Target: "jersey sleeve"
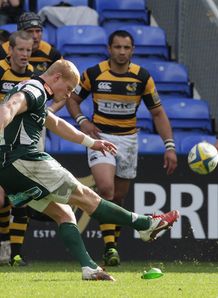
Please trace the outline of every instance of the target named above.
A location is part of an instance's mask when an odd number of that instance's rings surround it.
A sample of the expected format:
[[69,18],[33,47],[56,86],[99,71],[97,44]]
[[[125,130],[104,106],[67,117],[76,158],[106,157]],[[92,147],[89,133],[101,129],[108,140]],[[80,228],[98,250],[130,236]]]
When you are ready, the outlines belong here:
[[28,109],[30,111],[34,111],[34,110],[42,107],[42,106],[45,102],[45,97],[42,90],[32,85],[28,84],[24,86],[20,91],[24,93],[26,98]]
[[89,77],[87,73],[87,71],[84,71],[80,79],[80,81],[79,85],[75,88],[74,93],[83,99],[84,99],[90,94],[91,90],[91,85]]
[[161,105],[161,101],[158,93],[156,89],[156,87],[153,78],[150,76],[146,83],[146,84],[142,98],[145,104],[148,109],[149,110],[150,110],[157,107]]

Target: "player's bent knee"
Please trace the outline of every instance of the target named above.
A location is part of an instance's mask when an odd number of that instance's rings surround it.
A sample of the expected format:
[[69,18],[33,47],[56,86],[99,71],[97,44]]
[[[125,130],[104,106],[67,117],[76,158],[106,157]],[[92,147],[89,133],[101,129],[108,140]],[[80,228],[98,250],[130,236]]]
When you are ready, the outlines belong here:
[[44,213],[50,217],[58,224],[69,222],[77,224],[76,223],[76,219],[74,213],[72,209],[69,205],[62,204],[51,202],[48,206],[43,212]]

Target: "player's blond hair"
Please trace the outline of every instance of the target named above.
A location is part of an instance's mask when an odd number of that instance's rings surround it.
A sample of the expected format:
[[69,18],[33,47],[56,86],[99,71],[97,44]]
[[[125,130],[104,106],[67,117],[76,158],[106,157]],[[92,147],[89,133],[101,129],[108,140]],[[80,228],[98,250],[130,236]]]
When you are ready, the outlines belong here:
[[72,79],[75,81],[76,85],[79,83],[80,78],[80,74],[77,68],[71,61],[63,59],[60,59],[55,62],[48,68],[44,74],[49,76],[54,74],[57,73],[61,73],[63,78],[64,79],[69,80],[67,79]]

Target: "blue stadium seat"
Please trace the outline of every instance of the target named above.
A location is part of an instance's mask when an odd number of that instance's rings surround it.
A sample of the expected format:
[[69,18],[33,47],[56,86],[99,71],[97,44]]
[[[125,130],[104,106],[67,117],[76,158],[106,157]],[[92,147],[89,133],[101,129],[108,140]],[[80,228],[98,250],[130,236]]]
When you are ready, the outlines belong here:
[[144,154],[159,154],[165,152],[165,148],[164,143],[160,136],[157,134],[149,134],[140,130],[138,134],[138,143],[139,147],[138,148],[138,152]]
[[[17,24],[13,23],[7,23],[9,24],[5,24],[0,26],[0,30],[5,30],[9,32],[10,33],[16,32],[17,30]],[[47,28],[43,28],[43,34],[42,39],[47,42],[48,42],[49,39],[47,30],[45,29]]]
[[93,104],[92,95],[91,95],[83,101],[80,106],[81,110],[83,114],[84,115],[90,120],[92,119],[93,113]]
[[[61,0],[37,0],[36,2],[35,0],[36,6],[36,12],[39,12],[43,7],[48,6],[54,6],[60,4]],[[66,0],[62,1],[63,2],[67,4],[69,4],[73,6],[88,6],[88,0]]]
[[215,144],[216,142],[216,136],[214,135],[208,135],[202,134],[204,135],[198,134],[197,135],[193,135],[189,136],[186,137],[181,140],[181,145],[180,152],[183,154],[188,154],[192,147],[198,143],[201,142],[206,141],[212,144]]
[[56,115],[62,118],[68,118],[69,117],[70,118],[71,117],[69,111],[68,113],[68,108],[67,110],[66,105],[64,105],[61,109],[56,112]]
[[113,1],[105,0],[94,0],[93,3],[93,8],[98,12],[99,16],[99,21],[101,25],[105,23],[105,22],[109,22],[115,20],[124,20],[128,22],[129,21],[135,20],[136,22],[146,24],[150,24],[150,15],[146,7],[146,2],[143,0],[111,0]]
[[193,131],[195,130],[210,133],[212,132],[212,124],[210,111],[208,101],[201,99],[201,100],[189,98],[165,98],[162,103],[169,118],[173,129],[187,130],[188,129]]
[[152,118],[151,114],[148,110],[146,106],[145,106],[143,102],[139,105],[136,115],[137,119],[137,127],[142,129],[142,130],[147,132],[148,133],[153,133],[154,131],[153,121]]
[[70,54],[75,56],[88,55],[92,55],[99,56],[103,58],[107,58],[107,39],[106,34],[103,28],[99,26],[89,25],[73,25],[69,26],[62,26],[57,29],[57,47],[64,57],[65,56]]
[[117,30],[125,30],[129,32],[133,37],[135,42],[134,56],[145,57],[157,60],[169,60],[170,58],[170,52],[167,43],[165,31],[158,27],[142,25],[137,25],[131,24],[133,25],[126,25],[117,27]]
[[56,33],[57,27],[52,24],[48,21],[46,20],[43,24],[44,30],[45,28],[48,34],[48,42],[52,45],[56,47]]
[[45,151],[49,153],[50,152],[52,151],[51,141],[49,137],[47,136],[46,135],[45,142]]
[[[53,152],[53,153],[61,151],[60,150],[60,137],[57,135],[51,132],[50,130],[46,130],[46,141],[45,146],[49,146],[48,147],[49,151],[47,152]],[[47,147],[46,148],[47,151]]]
[[170,94],[178,97],[193,97],[193,84],[190,82],[187,69],[184,65],[179,63],[168,61],[150,61],[149,59],[145,59],[137,57],[133,57],[131,62],[138,64],[147,69],[153,78],[156,84],[157,89],[160,94],[168,95]]
[[62,139],[60,141],[60,153],[80,153],[85,154],[86,152],[86,147],[82,145],[78,144]]
[[75,64],[78,69],[81,75],[82,73],[82,72],[88,68],[93,66],[101,62],[102,60],[103,59],[99,56],[81,56],[65,55],[64,58],[71,61]]
[[0,30],[5,30],[9,32],[10,33],[16,32],[17,30],[17,24],[15,23],[7,23],[9,24],[5,24],[0,26]]

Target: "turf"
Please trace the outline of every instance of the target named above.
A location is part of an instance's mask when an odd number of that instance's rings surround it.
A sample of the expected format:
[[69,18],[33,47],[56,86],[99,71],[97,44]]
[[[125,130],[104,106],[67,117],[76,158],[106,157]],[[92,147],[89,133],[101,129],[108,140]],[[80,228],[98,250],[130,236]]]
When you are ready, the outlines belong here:
[[[116,298],[152,297],[159,298],[172,298],[176,297],[191,298],[197,297],[218,298],[218,263],[200,263],[196,262],[188,263],[177,262],[171,263],[164,263],[154,262],[150,263],[134,262],[125,262],[116,268],[111,267],[106,269],[115,277],[116,282],[97,281],[82,281],[80,269],[78,265],[73,263],[51,263],[33,262],[28,267],[18,268],[13,268],[6,266],[0,266],[0,298],[30,298],[39,297],[48,298],[53,297],[58,298],[79,297],[90,298],[88,297],[101,298],[107,297]],[[165,275],[157,279],[149,280],[141,279],[142,271],[148,270],[152,267],[159,267]]]

